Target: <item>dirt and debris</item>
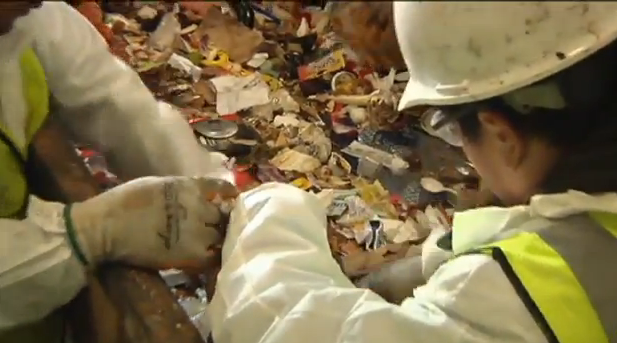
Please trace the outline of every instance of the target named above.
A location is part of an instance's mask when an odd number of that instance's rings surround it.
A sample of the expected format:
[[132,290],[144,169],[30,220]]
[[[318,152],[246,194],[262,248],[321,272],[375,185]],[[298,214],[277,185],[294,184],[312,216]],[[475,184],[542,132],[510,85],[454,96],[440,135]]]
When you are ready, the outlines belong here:
[[[134,2],[117,13],[106,13],[105,37],[114,51],[136,70],[157,98],[175,106],[194,127],[205,147],[222,152],[235,162],[234,168],[241,187],[247,189],[268,181],[286,182],[318,195],[328,212],[332,250],[341,260],[348,276],[357,276],[393,258],[404,256],[410,247],[421,243],[435,226],[448,226],[460,192],[468,203],[478,187],[478,180],[472,167],[463,158],[461,152],[422,132],[421,111],[414,113],[398,113],[395,107],[409,75],[393,68],[383,71],[366,63],[332,31],[333,26],[349,25],[341,22],[341,13],[362,11],[357,4],[350,3],[351,9],[340,3],[329,7],[302,6],[299,2],[250,2],[253,18],[250,24],[245,20],[246,12],[237,19],[235,9],[227,7],[225,2],[186,2],[174,3]],[[199,123],[211,121],[232,121],[235,127],[234,134],[224,136],[224,144],[213,134],[204,134]],[[110,178],[101,157],[87,153],[89,161],[101,179]],[[88,5],[80,5],[90,20],[99,15]],[[385,34],[393,34],[385,19],[377,22]],[[400,67],[397,55],[392,55],[391,67]],[[216,131],[218,125],[211,125],[210,131]]]
[[[319,6],[305,6],[300,2],[248,2],[241,10],[228,7],[226,2],[134,2],[105,15],[107,29],[103,29],[112,51],[134,68],[156,97],[173,105],[195,129],[204,147],[226,154],[233,165],[238,186],[246,190],[268,181],[287,182],[318,196],[328,214],[328,232],[332,253],[350,278],[359,277],[389,261],[419,254],[419,246],[434,228],[449,230],[453,209],[478,205],[478,177],[460,151],[425,133],[420,120],[425,108],[401,113],[396,111],[397,102],[409,76],[399,54],[390,20],[382,6],[377,16],[360,13],[368,22],[372,37],[383,37],[371,49],[384,49],[376,53],[350,36],[350,24],[341,19],[344,13],[362,11],[360,3]],[[111,187],[115,183],[99,155],[84,151],[94,172]],[[233,135],[217,134],[216,129],[225,125],[211,125],[206,135],[199,123],[213,120],[234,122]],[[174,287],[182,287],[183,282],[172,282]],[[371,4],[364,11],[374,11]]]

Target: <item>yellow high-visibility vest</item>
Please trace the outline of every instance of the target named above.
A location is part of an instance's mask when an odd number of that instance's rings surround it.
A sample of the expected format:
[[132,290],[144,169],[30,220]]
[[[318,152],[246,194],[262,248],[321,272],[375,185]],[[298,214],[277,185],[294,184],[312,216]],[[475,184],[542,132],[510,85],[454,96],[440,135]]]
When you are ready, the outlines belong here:
[[592,213],[574,216],[554,221],[552,225],[531,231],[525,231],[506,239],[489,244],[473,251],[491,255],[499,264],[550,343],[617,343],[617,273],[612,266],[617,262],[617,215],[609,213]]
[[[28,148],[34,136],[44,122],[49,112],[49,92],[44,71],[33,49],[27,49],[21,56],[21,68],[24,99],[26,103],[27,113],[25,132],[26,139],[24,144],[18,144],[14,138],[15,133],[11,132],[0,122],[0,218],[24,218],[29,193],[25,172],[25,165],[28,158]],[[10,101],[10,98],[3,101]]]
[[[28,49],[21,55],[21,70],[24,99],[26,103],[27,113],[25,132],[26,139],[24,144],[18,144],[14,138],[16,133],[10,132],[0,121],[0,218],[24,219],[28,202],[28,181],[25,174],[25,166],[28,159],[28,148],[33,138],[44,122],[49,112],[49,92],[43,67],[32,49]],[[64,321],[61,313],[57,311],[41,321],[20,327],[0,334],[0,343],[58,343],[64,341]],[[6,101],[10,99],[0,99],[0,101]]]

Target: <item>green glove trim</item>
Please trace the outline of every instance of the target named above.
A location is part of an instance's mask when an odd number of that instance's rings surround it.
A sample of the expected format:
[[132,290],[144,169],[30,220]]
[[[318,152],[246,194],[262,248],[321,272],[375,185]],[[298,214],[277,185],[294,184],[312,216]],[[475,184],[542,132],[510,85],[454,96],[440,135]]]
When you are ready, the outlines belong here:
[[72,203],[65,206],[63,213],[63,217],[67,233],[72,249],[81,263],[85,266],[90,265],[78,242],[71,217],[71,213]]

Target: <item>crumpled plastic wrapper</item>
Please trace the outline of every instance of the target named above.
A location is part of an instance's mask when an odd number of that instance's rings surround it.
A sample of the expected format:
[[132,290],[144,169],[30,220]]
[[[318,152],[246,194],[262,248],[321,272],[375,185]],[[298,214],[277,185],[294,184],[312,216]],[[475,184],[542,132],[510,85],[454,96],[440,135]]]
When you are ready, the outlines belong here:
[[295,171],[300,172],[309,173],[313,171],[321,166],[321,162],[317,159],[307,154],[302,153],[295,150],[286,148],[280,152],[273,158],[269,161],[281,170],[286,171]]
[[[421,243],[431,232],[449,228],[451,213],[442,208],[445,204],[421,204],[419,181],[422,177],[432,177],[454,190],[454,183],[463,184],[462,190],[474,189],[475,185],[465,180],[452,181],[462,164],[444,166],[441,157],[454,151],[432,138],[419,133],[422,128],[421,115],[426,109],[398,112],[395,107],[409,77],[399,52],[393,29],[391,3],[367,2],[330,2],[325,10],[293,1],[250,2],[252,7],[261,9],[255,16],[255,29],[241,24],[225,2],[181,2],[174,4],[160,2],[141,2],[130,5],[135,9],[107,16],[115,40],[123,42],[128,64],[135,69],[156,98],[173,105],[189,124],[197,128],[200,121],[216,119],[234,121],[239,127],[237,135],[228,140],[227,156],[214,154],[208,163],[216,167],[209,176],[231,181],[238,175],[244,185],[274,181],[289,183],[308,192],[317,193],[328,215],[328,238],[334,257],[343,258],[343,270],[351,278],[376,269],[385,262],[417,254]],[[234,207],[234,199],[214,195],[214,200],[226,214]],[[371,238],[368,224],[379,223],[379,234]]]

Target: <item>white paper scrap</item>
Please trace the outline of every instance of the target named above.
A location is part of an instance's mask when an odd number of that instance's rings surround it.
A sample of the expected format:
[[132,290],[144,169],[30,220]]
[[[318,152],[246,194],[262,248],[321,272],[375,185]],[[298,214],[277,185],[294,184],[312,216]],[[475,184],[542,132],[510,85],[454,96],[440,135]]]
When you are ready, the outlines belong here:
[[216,109],[218,113],[222,115],[236,113],[241,110],[249,108],[254,106],[267,104],[270,100],[270,87],[260,78],[258,74],[251,74],[251,75],[240,77],[231,75],[227,75],[214,78],[210,80],[215,87],[217,92],[216,103]]

